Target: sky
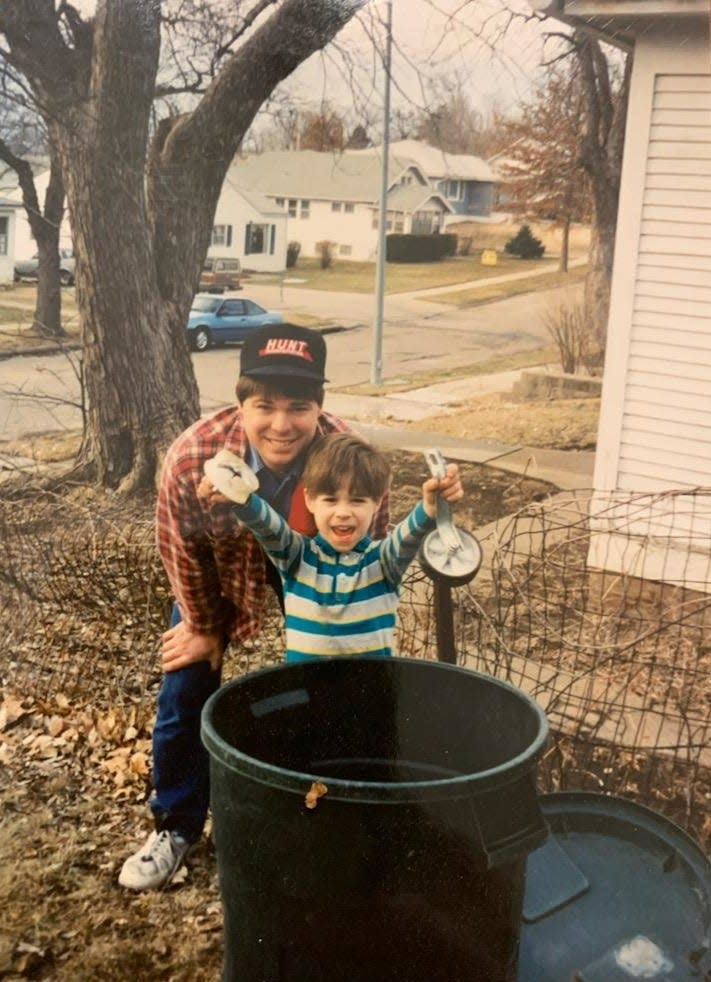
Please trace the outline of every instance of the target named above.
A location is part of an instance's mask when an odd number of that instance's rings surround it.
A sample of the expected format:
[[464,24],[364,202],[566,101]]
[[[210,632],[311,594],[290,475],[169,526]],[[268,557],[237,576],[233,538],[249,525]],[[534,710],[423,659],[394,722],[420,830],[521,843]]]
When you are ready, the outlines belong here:
[[[427,100],[425,93],[428,80],[445,75],[466,94],[473,106],[485,115],[495,107],[509,109],[528,97],[541,66],[544,33],[550,29],[550,22],[543,27],[533,16],[525,0],[507,0],[513,15],[504,12],[500,0],[392,0],[393,42],[391,99],[394,106],[422,108]],[[368,107],[373,111],[382,106],[383,76],[380,66],[382,55],[374,56],[374,44],[382,50],[386,33],[385,21],[387,6],[385,0],[371,0],[360,15],[351,22],[325,52],[315,55],[294,73],[282,88],[296,99],[318,103],[322,98],[337,104],[355,103],[355,109]],[[350,79],[347,69],[347,59],[357,60],[361,68]]]

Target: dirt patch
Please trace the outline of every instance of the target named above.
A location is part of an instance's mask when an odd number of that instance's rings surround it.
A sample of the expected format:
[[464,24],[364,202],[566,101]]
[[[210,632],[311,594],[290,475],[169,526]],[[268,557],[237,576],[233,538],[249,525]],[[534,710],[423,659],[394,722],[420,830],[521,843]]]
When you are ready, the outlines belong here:
[[[143,698],[116,705],[105,697],[111,689],[105,674],[92,674],[88,655],[82,686],[70,698],[50,685],[51,696],[39,699],[21,684],[21,672],[4,673],[0,690],[0,894],[4,898],[0,942],[0,979],[13,980],[28,978],[74,982],[124,982],[128,979],[210,982],[219,978],[222,959],[222,921],[214,856],[208,835],[204,837],[183,880],[166,892],[135,896],[119,888],[115,879],[124,857],[141,843],[149,828],[146,803],[150,792],[150,737],[152,721],[146,708],[154,705],[159,676],[156,670]],[[474,464],[460,464],[467,496],[454,513],[458,523],[473,529],[550,493],[552,486]],[[390,454],[394,473],[391,512],[395,520],[404,516],[418,498],[427,472],[422,455],[395,451]],[[22,666],[22,650],[15,650],[12,658]],[[36,635],[26,643],[37,645]]]
[[596,398],[562,399],[518,403],[503,395],[495,394],[463,402],[450,412],[431,416],[416,422],[397,422],[393,424],[403,428],[419,430],[423,429],[467,439],[491,440],[507,446],[524,446],[564,450],[594,450],[596,445],[600,400]]

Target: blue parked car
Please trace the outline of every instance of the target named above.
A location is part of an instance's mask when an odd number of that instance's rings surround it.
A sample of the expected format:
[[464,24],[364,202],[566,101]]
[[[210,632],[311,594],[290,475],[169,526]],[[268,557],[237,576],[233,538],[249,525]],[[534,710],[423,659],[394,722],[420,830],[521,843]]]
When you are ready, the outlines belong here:
[[266,310],[258,304],[248,299],[225,298],[211,294],[198,293],[194,297],[187,324],[188,337],[192,349],[199,351],[207,350],[211,345],[231,341],[238,342],[243,340],[245,336],[258,327],[283,323],[283,317],[281,313]]

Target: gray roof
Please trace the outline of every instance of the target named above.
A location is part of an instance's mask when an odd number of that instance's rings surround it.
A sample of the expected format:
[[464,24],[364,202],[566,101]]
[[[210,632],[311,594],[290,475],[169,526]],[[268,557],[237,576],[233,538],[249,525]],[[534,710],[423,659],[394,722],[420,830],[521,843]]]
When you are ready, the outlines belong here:
[[[236,157],[227,175],[233,186],[246,195],[254,192],[275,197],[349,201],[374,204],[379,200],[381,180],[381,161],[379,156],[351,151],[337,152],[300,151],[272,151],[261,154]],[[413,162],[393,156],[389,161],[389,176],[391,185],[404,171],[413,166]],[[431,190],[428,185],[419,185],[421,191]]]
[[245,188],[238,185],[231,175],[232,171],[229,171],[224,183],[229,185],[234,191],[242,196],[254,209],[262,214],[283,214],[283,208],[275,206],[274,201],[263,194],[251,188]]
[[430,187],[425,187],[418,185],[400,185],[389,192],[387,204],[389,210],[403,211],[410,213],[418,210],[431,199],[435,199],[443,205],[446,212],[453,212],[452,208],[441,194]]
[[[412,160],[430,179],[456,179],[473,180],[481,182],[494,182],[497,178],[488,163],[483,159],[475,155],[446,153],[420,141],[408,139],[390,143],[390,150],[395,156]],[[359,153],[365,155],[379,152],[380,148],[376,147],[358,151]]]

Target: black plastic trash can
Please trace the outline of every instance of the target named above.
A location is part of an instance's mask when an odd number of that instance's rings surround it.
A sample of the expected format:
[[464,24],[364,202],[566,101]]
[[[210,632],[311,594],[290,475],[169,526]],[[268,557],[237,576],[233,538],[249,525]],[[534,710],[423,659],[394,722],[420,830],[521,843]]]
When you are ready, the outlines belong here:
[[[547,737],[547,721],[541,709],[522,692],[493,678],[441,663],[399,659],[334,658],[268,669],[227,684],[209,699],[202,716],[202,736],[210,756],[213,824],[224,916],[225,948],[224,982],[446,982],[509,982],[515,980],[527,854],[542,843],[547,833],[535,790],[535,764]],[[328,790],[310,809],[305,802],[313,782],[321,782]]]

